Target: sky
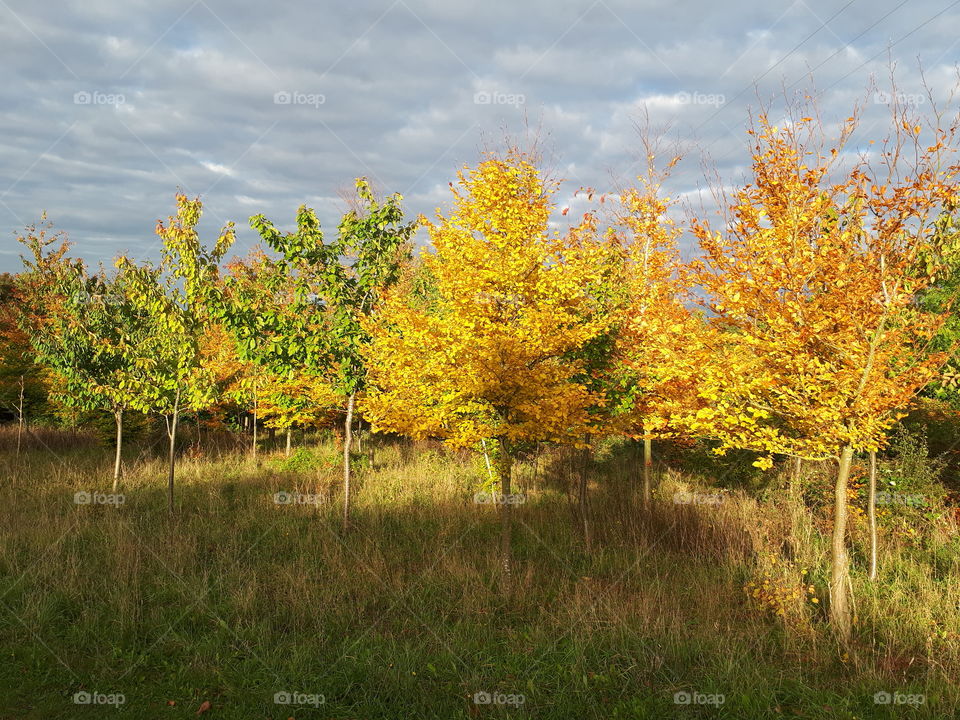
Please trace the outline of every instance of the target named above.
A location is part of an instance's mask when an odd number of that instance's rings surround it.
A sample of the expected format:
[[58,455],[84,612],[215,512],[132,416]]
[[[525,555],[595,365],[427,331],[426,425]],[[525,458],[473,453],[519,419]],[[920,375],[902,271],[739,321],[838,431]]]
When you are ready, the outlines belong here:
[[480,3],[449,0],[232,2],[215,0],[84,0],[76,2],[0,0],[0,229],[0,272],[21,268],[17,232],[45,215],[74,242],[73,253],[96,265],[125,252],[138,259],[159,256],[155,223],[173,213],[177,189],[204,200],[203,236],[211,245],[225,221],[238,224],[237,255],[257,243],[248,217],[259,212],[289,230],[301,203],[314,207],[327,231],[334,231],[355,177],[366,176],[384,193],[400,192],[409,215],[447,210],[457,170],[513,140],[524,146],[538,139],[547,169],[564,182],[555,200],[575,217],[586,201],[573,193],[582,186],[605,190],[631,183],[644,155],[639,127],[685,155],[666,185],[669,195],[698,208],[713,177],[730,186],[745,182],[749,169],[748,118],[762,106],[775,115],[797,94],[816,98],[828,129],[862,106],[862,132],[881,138],[889,121],[891,66],[902,101],[925,113],[933,107],[920,72],[934,100],[945,101],[956,84],[960,34],[960,0],[889,0],[730,2],[605,0],[486,0]]

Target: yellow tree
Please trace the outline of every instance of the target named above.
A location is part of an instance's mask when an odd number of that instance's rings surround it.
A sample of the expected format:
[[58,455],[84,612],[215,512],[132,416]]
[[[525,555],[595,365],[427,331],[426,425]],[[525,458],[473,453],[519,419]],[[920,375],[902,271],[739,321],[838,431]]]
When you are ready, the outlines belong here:
[[712,231],[704,221],[693,222],[703,255],[692,267],[714,318],[716,359],[704,368],[699,394],[703,403],[690,429],[720,438],[723,448],[750,448],[768,454],[758,464],[769,467],[772,454],[837,458],[830,589],[832,621],[842,638],[849,637],[851,623],[848,592],[849,566],[846,545],[847,484],[853,452],[876,450],[901,409],[935,375],[944,355],[926,352],[941,318],[921,312],[914,301],[929,280],[912,273],[918,251],[929,241],[936,213],[953,192],[955,168],[944,162],[946,133],[935,129],[932,141],[920,143],[920,127],[900,127],[879,153],[884,168],[875,173],[863,158],[844,169],[840,162],[857,121],[849,117],[834,148],[826,149],[821,124],[806,117],[776,128],[762,115],[753,136],[753,182],[736,191],[724,231]]
[[[639,178],[641,185],[621,191],[616,218],[623,246],[624,270],[622,277],[623,307],[618,319],[615,348],[615,381],[622,389],[616,421],[630,437],[642,438],[644,444],[643,505],[649,504],[651,488],[652,438],[670,436],[695,407],[705,345],[702,337],[708,329],[700,315],[688,308],[689,290],[677,243],[681,230],[669,216],[670,198],[662,196],[662,184],[667,174],[655,170],[648,145],[648,173]],[[674,158],[667,167],[668,172],[679,158]]]
[[436,436],[456,446],[470,447],[485,443],[496,446],[502,528],[501,551],[505,579],[510,577],[510,525],[511,471],[516,452],[525,444],[541,441],[575,443],[592,429],[591,410],[602,403],[602,397],[587,386],[586,361],[580,351],[609,328],[603,302],[590,290],[599,286],[603,263],[610,255],[609,245],[597,241],[593,216],[587,215],[576,229],[562,236],[547,229],[558,184],[544,179],[531,156],[514,149],[502,156],[489,155],[476,167],[462,170],[453,189],[452,214],[427,224],[434,251],[423,256],[425,283],[416,284],[409,278],[388,295],[369,324],[372,341],[365,353],[373,386],[363,404],[365,416],[378,428],[417,437]]
[[300,372],[290,376],[269,374],[257,387],[257,403],[260,415],[268,427],[284,430],[286,434],[286,455],[290,456],[292,427],[299,425],[303,427],[312,426],[332,425],[339,413],[340,397],[332,383],[313,375]]

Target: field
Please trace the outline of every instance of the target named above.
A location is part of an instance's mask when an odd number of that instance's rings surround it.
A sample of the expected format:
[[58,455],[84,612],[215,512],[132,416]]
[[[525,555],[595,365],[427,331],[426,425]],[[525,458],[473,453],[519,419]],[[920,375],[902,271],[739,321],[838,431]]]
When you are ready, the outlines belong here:
[[[331,438],[307,436],[306,445],[286,460],[279,443],[262,451],[258,468],[242,450],[208,448],[180,459],[176,513],[166,511],[162,458],[128,456],[122,503],[110,501],[111,452],[80,433],[3,455],[0,495],[0,718],[252,718],[823,718],[952,717],[959,706],[960,572],[956,526],[946,517],[915,534],[883,532],[878,581],[865,577],[862,523],[851,529],[855,636],[846,651],[837,646],[825,618],[829,528],[812,498],[832,469],[807,467],[805,489],[781,492],[790,471],[768,473],[765,488],[736,478],[736,467],[700,462],[690,449],[668,456],[649,509],[639,502],[637,449],[621,441],[598,445],[589,456],[549,448],[523,459],[516,472],[513,583],[506,593],[500,585],[498,508],[477,494],[488,474],[482,455],[451,452],[438,445],[367,437],[357,455],[353,527],[341,532],[338,451]],[[588,479],[585,513],[576,488],[584,470]]]

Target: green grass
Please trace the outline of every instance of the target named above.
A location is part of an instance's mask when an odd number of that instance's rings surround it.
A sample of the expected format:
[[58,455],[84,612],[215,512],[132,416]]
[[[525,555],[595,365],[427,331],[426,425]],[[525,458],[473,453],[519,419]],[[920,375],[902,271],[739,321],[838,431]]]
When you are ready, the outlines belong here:
[[[395,443],[378,447],[375,467],[358,469],[353,529],[344,537],[339,528],[340,501],[335,448],[322,446],[288,461],[269,455],[258,469],[241,456],[181,460],[175,516],[166,513],[162,465],[155,459],[137,467],[121,488],[126,500],[120,507],[74,504],[77,490],[109,491],[110,451],[88,447],[49,453],[33,450],[16,464],[8,454],[0,467],[0,718],[189,718],[209,700],[208,718],[772,718],[835,718],[952,717],[960,703],[958,649],[951,633],[959,631],[960,571],[950,529],[884,545],[881,582],[871,585],[859,565],[860,537],[854,536],[854,588],[858,613],[854,643],[844,656],[825,623],[822,608],[806,599],[788,602],[783,619],[758,609],[743,589],[754,578],[796,585],[802,566],[821,597],[825,586],[826,545],[816,519],[790,504],[757,501],[735,490],[719,505],[676,505],[671,493],[698,489],[694,478],[668,472],[649,513],[636,505],[634,456],[618,448],[598,459],[590,487],[592,546],[587,552],[570,486],[569,465],[556,451],[518,468],[518,486],[528,499],[515,513],[513,592],[500,592],[497,508],[472,502],[486,471],[481,458]],[[73,703],[75,692],[123,693],[119,707]],[[277,505],[272,495],[280,490],[317,494],[320,505]],[[924,705],[876,705],[873,693],[924,694]],[[726,696],[722,705],[677,705],[678,691]],[[277,705],[273,696],[284,691],[324,697],[322,705]],[[478,691],[524,698],[521,705],[476,704]],[[930,638],[933,623],[944,635]]]

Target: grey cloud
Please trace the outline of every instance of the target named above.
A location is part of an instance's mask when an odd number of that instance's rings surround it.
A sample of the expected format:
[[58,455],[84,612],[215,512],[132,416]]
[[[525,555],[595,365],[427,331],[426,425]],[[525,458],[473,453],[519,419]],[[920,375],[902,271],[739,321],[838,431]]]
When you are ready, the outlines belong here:
[[[557,199],[579,213],[585,207],[571,196],[580,185],[605,187],[638,171],[636,124],[646,107],[652,127],[671,127],[671,135],[709,154],[726,181],[734,182],[746,171],[746,109],[787,89],[807,88],[810,70],[828,116],[845,117],[872,75],[886,78],[886,50],[891,44],[902,92],[920,92],[915,57],[922,56],[930,83],[939,90],[953,84],[960,17],[947,0],[839,5],[825,1],[784,4],[633,1],[629,0],[454,3],[437,0],[401,0],[360,5],[327,2],[233,3],[222,0],[106,0],[43,4],[22,0],[3,0],[0,4],[0,48],[6,80],[0,90],[0,226],[10,234],[45,211],[76,242],[76,252],[94,263],[126,250],[141,257],[155,255],[154,223],[171,212],[176,188],[205,197],[204,229],[210,238],[228,218],[238,222],[241,252],[256,242],[246,218],[260,211],[289,227],[298,204],[309,201],[332,229],[342,208],[336,193],[359,175],[369,175],[384,191],[402,191],[411,215],[445,206],[455,171],[508,134],[523,138],[527,127],[543,126],[551,162],[568,182]],[[671,180],[670,194],[694,199],[705,184],[696,148]],[[19,248],[9,239],[0,244],[0,270],[17,270]],[[884,107],[867,103],[865,129],[883,119]],[[282,92],[301,94],[284,105],[274,100]],[[91,103],[76,104],[76,93],[91,93]],[[97,99],[123,95],[123,104],[93,101]],[[725,102],[694,102],[696,96]]]

